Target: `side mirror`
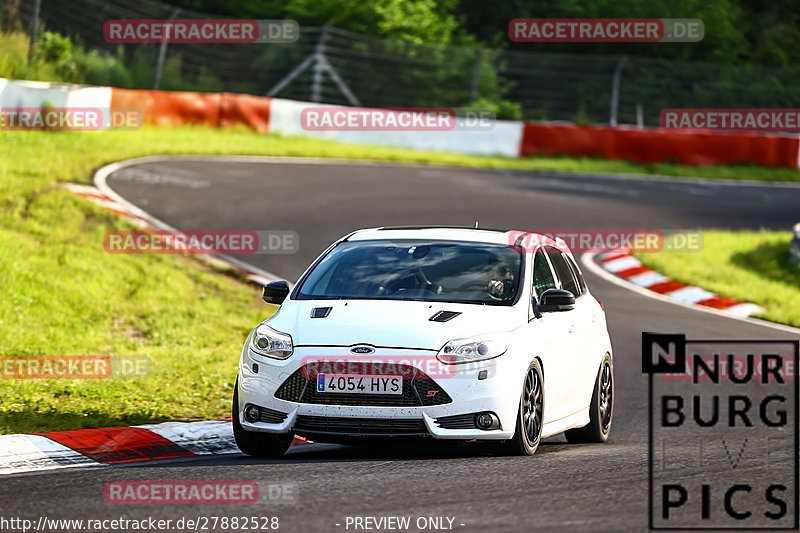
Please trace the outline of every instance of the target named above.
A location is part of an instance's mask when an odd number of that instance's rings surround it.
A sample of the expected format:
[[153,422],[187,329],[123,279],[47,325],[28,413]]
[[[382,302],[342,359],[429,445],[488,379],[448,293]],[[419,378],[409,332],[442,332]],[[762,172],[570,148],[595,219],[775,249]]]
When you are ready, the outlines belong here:
[[568,311],[574,309],[575,303],[575,297],[571,292],[560,289],[547,289],[542,295],[540,303],[534,305],[534,312],[537,317],[542,313],[549,312],[553,312]]
[[268,303],[280,305],[288,296],[290,292],[289,284],[285,281],[274,281],[264,285],[262,293],[262,299]]

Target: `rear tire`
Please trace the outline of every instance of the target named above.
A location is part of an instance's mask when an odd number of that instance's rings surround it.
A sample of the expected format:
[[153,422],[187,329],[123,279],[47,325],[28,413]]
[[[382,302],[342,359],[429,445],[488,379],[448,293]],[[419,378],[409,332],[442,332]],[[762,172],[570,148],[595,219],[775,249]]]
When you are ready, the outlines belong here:
[[276,434],[246,431],[241,424],[239,417],[238,386],[238,379],[237,377],[232,404],[232,421],[234,438],[238,447],[244,454],[256,457],[265,458],[277,458],[283,455],[288,449],[294,438],[293,433],[281,434]]
[[497,448],[504,454],[511,455],[531,456],[535,453],[541,440],[543,425],[544,401],[544,377],[539,362],[535,359],[529,367],[526,375],[520,399],[515,433],[513,438],[497,444]]
[[603,359],[594,386],[592,400],[590,406],[590,423],[582,428],[572,429],[565,432],[566,439],[570,443],[601,443],[606,442],[610,431],[613,414],[614,389],[613,365],[610,355],[606,354]]

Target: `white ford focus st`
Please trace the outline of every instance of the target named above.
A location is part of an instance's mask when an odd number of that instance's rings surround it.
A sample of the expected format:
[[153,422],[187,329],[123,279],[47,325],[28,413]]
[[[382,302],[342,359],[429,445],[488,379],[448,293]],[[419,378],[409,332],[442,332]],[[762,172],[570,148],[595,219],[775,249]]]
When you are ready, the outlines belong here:
[[536,235],[478,229],[409,227],[368,229],[355,232],[334,243],[307,269],[291,291],[286,281],[273,282],[264,287],[263,300],[280,305],[277,313],[252,330],[243,347],[233,401],[233,428],[237,444],[245,454],[274,457],[284,453],[295,435],[330,442],[407,437],[490,441],[506,453],[533,455],[541,439],[564,431],[569,442],[605,442],[609,433],[613,413],[614,385],[612,353],[603,307],[589,292],[579,267],[564,243]]

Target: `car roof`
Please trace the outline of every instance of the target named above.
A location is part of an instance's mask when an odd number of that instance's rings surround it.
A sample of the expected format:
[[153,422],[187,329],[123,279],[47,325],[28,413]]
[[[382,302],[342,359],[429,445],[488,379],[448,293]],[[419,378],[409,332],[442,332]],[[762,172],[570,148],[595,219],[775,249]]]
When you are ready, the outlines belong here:
[[529,243],[540,243],[553,246],[565,252],[570,253],[566,243],[560,239],[554,240],[547,236],[532,231],[491,229],[448,226],[400,226],[396,227],[382,227],[358,230],[347,237],[346,240],[353,241],[359,241],[389,239],[406,240],[458,241],[509,245],[518,244],[525,246]]

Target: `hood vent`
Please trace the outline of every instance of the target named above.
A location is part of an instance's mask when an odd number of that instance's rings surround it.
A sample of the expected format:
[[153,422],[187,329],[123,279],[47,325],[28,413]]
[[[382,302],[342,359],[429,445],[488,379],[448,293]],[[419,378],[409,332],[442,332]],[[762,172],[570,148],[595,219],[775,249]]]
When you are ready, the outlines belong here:
[[319,307],[311,309],[311,318],[326,318],[330,313],[333,307]]
[[445,311],[439,311],[429,318],[429,321],[440,322],[446,322],[452,319],[461,314],[461,312]]

